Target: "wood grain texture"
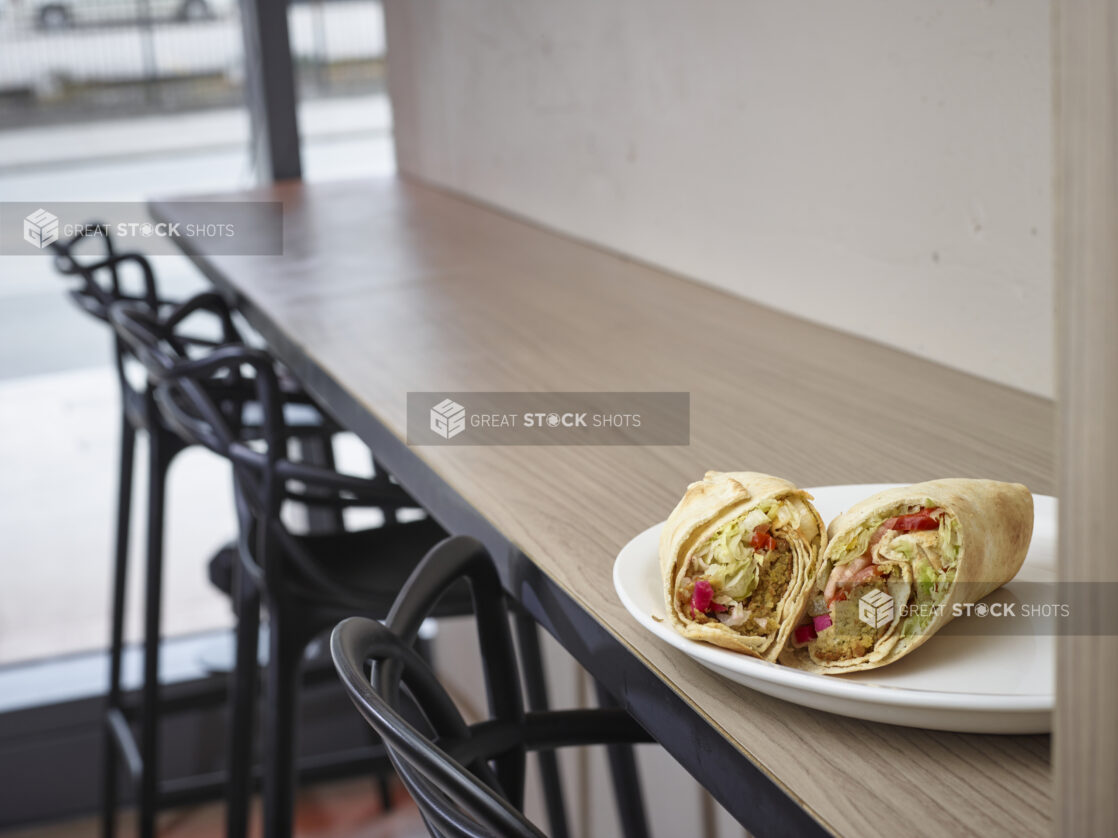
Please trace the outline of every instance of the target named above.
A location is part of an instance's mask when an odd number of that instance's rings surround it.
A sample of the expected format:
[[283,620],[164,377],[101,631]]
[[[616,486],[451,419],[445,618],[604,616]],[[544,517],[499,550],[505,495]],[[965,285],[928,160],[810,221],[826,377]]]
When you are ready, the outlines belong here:
[[[1118,484],[1118,300],[1118,4],[1104,0],[1079,0],[1055,4],[1057,71],[1057,274],[1061,312],[1059,327],[1060,368],[1060,578],[1071,583],[1103,583],[1083,606],[1092,610],[1091,622],[1115,608],[1112,595],[1118,575],[1113,543],[1107,536],[1113,518],[1112,503]],[[1118,835],[1118,717],[1113,700],[1118,690],[1118,636],[1068,636],[1058,639],[1055,744],[1057,835]]]
[[[432,447],[411,449],[673,689],[828,828],[843,835],[1041,835],[1050,829],[1049,737],[989,737],[928,732],[846,719],[785,703],[730,683],[655,640],[630,618],[613,593],[610,570],[617,551],[631,536],[667,515],[687,484],[709,468],[760,470],[782,475],[804,486],[849,482],[908,481],[959,475],[1022,481],[1039,492],[1052,492],[1054,411],[1050,402],[799,320],[613,255],[415,183],[391,180],[314,186],[287,184],[238,195],[286,202],[284,257],[215,257],[193,254],[205,272],[252,303],[255,315],[283,333],[291,352],[302,352],[398,436],[404,437],[406,392],[450,390],[685,390],[691,393],[691,446],[662,448]],[[896,788],[888,797],[850,789]],[[154,202],[154,212],[173,221],[173,210]]]

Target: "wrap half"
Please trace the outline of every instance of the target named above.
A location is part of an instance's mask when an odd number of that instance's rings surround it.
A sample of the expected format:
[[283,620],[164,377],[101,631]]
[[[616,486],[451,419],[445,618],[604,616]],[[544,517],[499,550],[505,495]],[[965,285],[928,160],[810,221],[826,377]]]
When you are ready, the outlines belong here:
[[1031,492],[1021,484],[972,479],[943,479],[883,491],[858,503],[830,522],[827,543],[808,602],[808,608],[779,662],[822,674],[840,674],[876,668],[892,663],[920,646],[955,616],[955,604],[975,603],[1016,576],[1025,558],[1033,530],[1033,502]]
[[824,535],[822,520],[810,501],[812,497],[786,480],[757,472],[711,472],[702,481],[691,484],[663,527],[659,551],[667,614],[674,628],[684,636],[773,661],[801,618],[816,573]]

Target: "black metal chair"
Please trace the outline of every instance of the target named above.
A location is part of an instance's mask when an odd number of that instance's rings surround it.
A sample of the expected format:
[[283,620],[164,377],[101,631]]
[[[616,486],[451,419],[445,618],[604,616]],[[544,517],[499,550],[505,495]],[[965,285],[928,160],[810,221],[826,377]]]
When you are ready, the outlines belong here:
[[[114,338],[114,358],[121,394],[121,428],[114,566],[112,592],[109,684],[106,702],[102,752],[102,834],[107,838],[115,836],[118,756],[124,756],[134,783],[138,786],[139,831],[142,838],[153,837],[158,790],[155,772],[142,770],[157,763],[159,630],[165,482],[170,462],[183,446],[156,418],[149,390],[134,386],[126,372],[121,342]],[[123,633],[136,436],[138,430],[149,434],[147,541],[144,629],[144,684],[141,691],[141,733],[138,748],[131,732],[121,681]],[[104,257],[79,260],[74,251],[87,240],[84,233],[67,242],[52,245],[57,270],[82,282],[69,293],[80,309],[99,320],[108,322],[108,309],[116,300],[133,299],[157,311],[161,305],[150,264],[142,256],[127,253],[117,255],[104,227]],[[139,294],[126,294],[121,283],[122,268],[131,265],[139,271],[143,283]]]
[[[539,712],[525,711],[511,635],[507,602],[491,558],[480,543],[468,537],[453,537],[435,547],[416,568],[384,624],[355,616],[338,623],[331,637],[331,655],[354,705],[385,742],[396,770],[418,805],[432,836],[542,836],[540,830],[522,815],[527,751],[586,745],[617,746],[652,740],[628,714],[617,707]],[[464,579],[468,582],[475,612],[491,718],[469,726],[413,644],[422,620]],[[618,787],[621,822],[626,834],[632,834],[634,824],[645,824],[639,787]],[[371,681],[365,664],[373,660]]]
[[[269,647],[265,681],[263,763],[266,836],[285,836],[291,834],[295,783],[295,745],[300,665],[309,642],[348,614],[359,613],[384,618],[409,574],[428,549],[447,535],[432,519],[402,523],[389,513],[381,527],[357,532],[294,534],[281,515],[287,502],[338,510],[355,506],[374,506],[390,512],[416,504],[400,487],[386,481],[342,474],[327,467],[290,460],[287,454],[291,430],[284,421],[282,395],[272,359],[262,350],[238,345],[215,348],[203,357],[193,357],[177,336],[177,329],[209,301],[199,297],[162,318],[131,302],[112,306],[111,319],[130,351],[143,362],[156,388],[154,397],[164,421],[184,440],[207,447],[232,464],[240,532],[230,586],[237,618],[236,661],[232,680],[227,830],[230,835],[244,835],[251,782],[253,709],[257,682],[257,645],[261,601],[267,611]],[[221,393],[231,386],[238,390],[248,383],[261,410],[259,434],[246,441]],[[469,599],[463,592],[446,600],[432,616],[470,615]]]
[[[138,792],[139,834],[144,838],[154,837],[160,790],[157,771],[160,710],[158,675],[159,667],[165,489],[171,461],[190,444],[164,422],[154,403],[154,391],[147,380],[137,383],[129,373],[130,350],[114,331],[114,358],[121,394],[121,426],[118,495],[112,592],[109,687],[106,702],[102,770],[102,833],[107,838],[115,835],[118,767],[123,758]],[[108,325],[112,306],[123,301],[159,317],[177,304],[160,296],[151,264],[139,253],[117,252],[106,227],[94,224],[72,239],[52,245],[56,269],[79,282],[69,293],[82,311]],[[143,680],[138,709],[127,698],[122,687],[123,634],[136,433],[146,433],[149,444]],[[299,427],[301,439],[328,448],[330,437],[340,429],[313,404],[288,375],[281,378],[284,403]],[[209,333],[177,336],[180,347],[198,349],[244,342],[227,307],[216,295],[206,295],[196,308],[210,313]],[[261,421],[252,388],[227,381],[220,397],[238,411],[241,433],[252,436]],[[138,743],[131,730],[131,720],[139,710],[140,734]],[[222,551],[210,564],[231,564],[230,551]],[[90,244],[101,246],[89,253]]]

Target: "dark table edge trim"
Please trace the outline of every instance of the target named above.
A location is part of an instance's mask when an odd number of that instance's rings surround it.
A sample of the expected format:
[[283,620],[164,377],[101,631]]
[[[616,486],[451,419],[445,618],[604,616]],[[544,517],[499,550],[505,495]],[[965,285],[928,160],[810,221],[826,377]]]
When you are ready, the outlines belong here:
[[[240,292],[201,254],[182,240],[183,252],[253,325],[278,357],[341,425],[360,436],[385,466],[449,533],[470,535],[485,544],[496,560],[505,587],[558,642],[611,693],[692,776],[747,829],[760,836],[789,836],[835,835],[839,834],[777,779],[756,764],[750,755],[739,749],[701,713],[652,670],[635,651],[596,620],[563,589],[456,492],[430,465],[376,417],[372,410],[328,374],[304,349],[290,340],[262,310]],[[162,210],[162,200],[149,201],[150,214],[158,221],[172,221]]]

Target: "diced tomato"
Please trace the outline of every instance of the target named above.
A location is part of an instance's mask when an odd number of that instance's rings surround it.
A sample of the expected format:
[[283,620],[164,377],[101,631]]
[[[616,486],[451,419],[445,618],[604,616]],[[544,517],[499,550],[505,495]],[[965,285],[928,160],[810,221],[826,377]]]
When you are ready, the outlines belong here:
[[770,533],[771,525],[767,524],[762,524],[755,529],[751,539],[750,543],[754,550],[759,551],[772,551],[776,549],[777,545],[777,541]]
[[754,550],[773,549],[766,545],[773,540],[770,534],[770,524],[761,524],[754,531],[751,540],[751,545]]
[[935,513],[940,512],[939,508],[932,508],[909,514],[892,518],[885,522],[885,528],[901,532],[907,532],[937,529],[940,521],[935,517]]

